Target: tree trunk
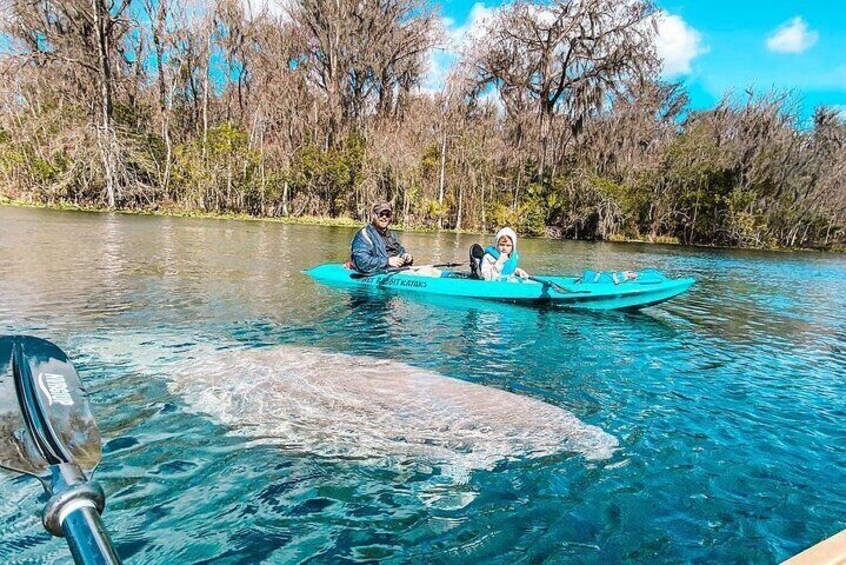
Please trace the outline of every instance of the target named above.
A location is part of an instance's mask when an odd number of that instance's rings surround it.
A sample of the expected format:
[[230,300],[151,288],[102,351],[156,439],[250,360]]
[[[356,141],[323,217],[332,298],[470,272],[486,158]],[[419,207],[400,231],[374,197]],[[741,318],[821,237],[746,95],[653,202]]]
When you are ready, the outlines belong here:
[[164,177],[163,188],[166,194],[168,193],[173,159],[173,145],[170,133],[170,117],[172,108],[173,94],[171,90],[171,95],[167,98],[167,102],[163,110],[163,123],[162,127],[166,148],[166,152],[165,173]]
[[403,183],[404,191],[404,216],[403,225],[406,229],[408,226],[408,220],[410,212],[410,201],[409,186],[411,182],[410,178],[408,182]]
[[170,136],[170,124],[169,120],[172,96],[168,96],[166,84],[166,75],[163,62],[164,54],[163,36],[165,21],[167,14],[167,6],[166,2],[159,2],[152,39],[154,44],[158,77],[159,97],[159,103],[162,123],[161,132],[166,147],[165,166],[162,184],[162,188],[165,198],[169,198],[169,185],[172,156],[172,142]]
[[694,206],[693,215],[690,227],[690,233],[688,241],[685,243],[692,244],[694,240],[695,236],[696,224],[698,213],[700,198],[700,191],[697,192],[696,200]]
[[460,230],[462,222],[463,202],[463,183],[460,183],[458,190],[458,205],[456,222],[455,227],[456,230]]
[[212,38],[212,22],[209,20],[207,33],[206,60],[203,84],[203,106],[202,110],[203,122],[203,139],[202,156],[204,161],[206,161],[208,137],[208,112],[209,102],[210,74]]
[[522,181],[522,167],[519,167],[517,175],[517,179],[515,185],[514,199],[513,200],[512,209],[516,211],[518,209],[519,199],[520,186]]
[[[445,169],[446,153],[447,137],[444,130],[442,137],[440,161],[439,186],[439,194],[438,198],[439,208],[443,206],[445,182]],[[438,228],[442,229],[442,217],[440,216],[441,210],[439,209]]]
[[113,208],[116,204],[116,195],[118,191],[115,168],[115,143],[111,120],[112,116],[111,68],[109,58],[109,36],[105,19],[109,15],[100,0],[92,0],[92,6],[97,37],[99,61],[99,72],[101,103],[101,120],[98,138],[105,174],[107,199],[109,207]]
[[481,186],[481,196],[480,200],[481,210],[481,230],[484,232],[486,229],[486,212],[485,189],[484,181]]
[[551,110],[547,111],[545,103],[540,115],[540,146],[539,150],[538,179],[543,179],[546,166],[548,152],[550,123],[552,115]]

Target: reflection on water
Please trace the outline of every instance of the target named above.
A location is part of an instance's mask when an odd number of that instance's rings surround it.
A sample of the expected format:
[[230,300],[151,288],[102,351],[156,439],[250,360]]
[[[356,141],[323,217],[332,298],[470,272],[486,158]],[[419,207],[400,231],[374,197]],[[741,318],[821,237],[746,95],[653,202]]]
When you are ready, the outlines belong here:
[[[846,499],[843,380],[846,367],[846,259],[839,256],[685,249],[672,247],[521,240],[523,261],[531,272],[575,273],[588,266],[598,269],[655,267],[676,275],[700,280],[687,295],[640,314],[591,314],[481,302],[342,291],[318,285],[299,272],[317,263],[345,259],[353,230],[263,223],[83,214],[0,208],[0,332],[33,332],[56,341],[69,352],[92,393],[93,408],[106,438],[99,476],[110,497],[106,518],[122,556],[142,563],[343,561],[426,562],[776,562],[845,527]],[[405,453],[392,462],[355,460],[332,451],[345,443],[330,433],[324,445],[314,433],[285,436],[278,431],[290,422],[319,422],[285,415],[319,405],[325,417],[333,389],[341,406],[327,430],[359,413],[371,419],[341,431],[378,439],[377,415],[411,413],[409,433],[438,432],[436,414],[485,414],[485,402],[473,393],[428,404],[413,396],[368,389],[356,364],[365,356],[394,375],[435,374],[515,394],[513,422],[497,424],[484,453],[499,453],[458,481],[443,460]],[[0,482],[0,561],[67,562],[67,548],[44,533],[37,515],[44,503],[39,485],[4,475]],[[611,458],[591,462],[564,451],[535,458],[501,456],[506,435],[529,438],[546,413],[567,414],[620,440]],[[402,240],[421,262],[462,261],[475,236],[406,233]],[[246,370],[235,377],[224,373],[243,364],[300,375],[306,389],[281,387]],[[343,403],[356,396],[379,399],[355,411]],[[228,343],[243,354],[233,365],[221,350]],[[295,440],[296,450],[280,445],[280,436]],[[184,357],[192,349],[209,352],[192,360]],[[316,443],[303,450],[303,436]]]

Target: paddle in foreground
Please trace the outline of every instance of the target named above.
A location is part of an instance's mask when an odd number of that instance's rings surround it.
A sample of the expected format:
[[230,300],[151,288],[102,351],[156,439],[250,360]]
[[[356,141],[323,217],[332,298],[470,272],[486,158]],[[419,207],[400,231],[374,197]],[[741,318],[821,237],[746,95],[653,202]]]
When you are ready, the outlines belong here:
[[116,564],[120,562],[100,518],[105,502],[104,492],[91,478],[102,454],[100,434],[89,405],[88,396],[75,369],[61,349],[49,341],[31,336],[0,336],[0,468],[37,477],[50,497],[43,512],[43,526],[54,536],[65,537],[75,561],[80,564]]

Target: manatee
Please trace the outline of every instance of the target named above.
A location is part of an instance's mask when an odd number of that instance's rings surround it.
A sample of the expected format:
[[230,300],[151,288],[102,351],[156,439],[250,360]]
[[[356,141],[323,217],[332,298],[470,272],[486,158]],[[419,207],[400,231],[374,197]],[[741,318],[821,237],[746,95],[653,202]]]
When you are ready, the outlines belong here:
[[[247,438],[329,458],[340,458],[387,466],[417,464],[449,467],[467,472],[476,469],[491,469],[500,461],[540,457],[562,452],[574,452],[591,461],[610,457],[617,446],[617,439],[595,426],[584,423],[568,411],[533,398],[453,378],[395,361],[331,352],[317,348],[288,345],[254,348],[233,344],[215,347],[195,344],[165,350],[148,341],[130,345],[124,338],[109,344],[122,362],[165,376],[170,391],[180,396],[192,411],[205,414]],[[100,354],[105,344],[101,341],[91,353]]]

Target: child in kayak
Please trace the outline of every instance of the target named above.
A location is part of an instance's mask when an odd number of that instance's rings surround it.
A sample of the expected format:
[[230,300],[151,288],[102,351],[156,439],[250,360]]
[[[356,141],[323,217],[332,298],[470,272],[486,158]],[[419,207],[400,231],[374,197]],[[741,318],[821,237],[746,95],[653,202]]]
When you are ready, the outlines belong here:
[[[506,227],[499,230],[494,238],[494,245],[485,249],[478,264],[478,277],[488,281],[517,276],[525,279],[529,276],[526,271],[518,267],[519,259],[519,254],[517,250],[517,236],[513,229]],[[474,255],[473,250],[470,257]]]

